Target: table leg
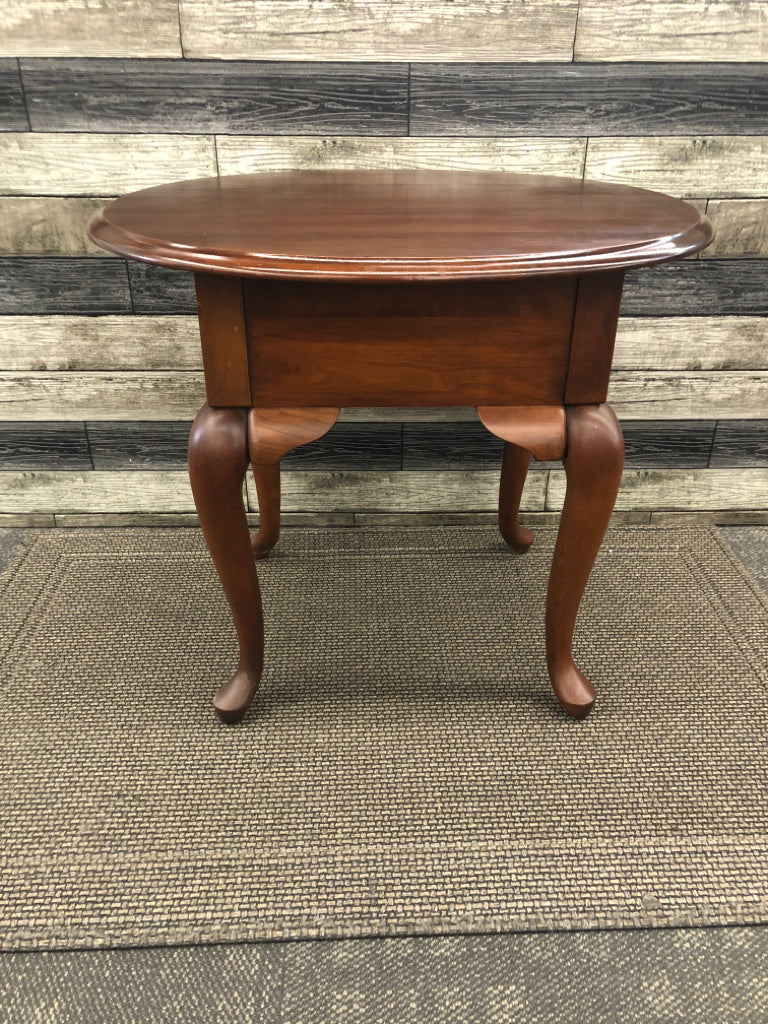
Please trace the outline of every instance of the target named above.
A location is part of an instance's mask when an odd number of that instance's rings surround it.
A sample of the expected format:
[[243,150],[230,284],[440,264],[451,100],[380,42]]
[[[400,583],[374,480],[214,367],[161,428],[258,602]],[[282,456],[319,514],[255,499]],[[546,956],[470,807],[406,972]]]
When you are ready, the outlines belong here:
[[214,699],[214,706],[222,722],[235,723],[245,715],[259,685],[263,666],[263,621],[259,584],[252,554],[242,490],[248,464],[247,415],[244,409],[213,408],[204,404],[194,422],[189,440],[189,471],[193,494],[203,534],[230,607],[239,643],[240,660],[236,672],[220,689]]
[[511,442],[505,442],[504,447],[499,492],[498,520],[500,533],[509,547],[517,553],[525,553],[531,546],[534,540],[534,533],[517,523],[521,499],[531,457],[529,452]]
[[609,404],[567,407],[567,449],[563,459],[567,480],[566,495],[550,573],[546,612],[546,639],[548,668],[553,689],[561,705],[572,717],[583,718],[588,714],[595,700],[595,688],[575,665],[572,655],[572,640],[580,602],[611,515],[620,483],[624,457],[623,439],[618,422]]
[[280,460],[288,452],[322,436],[334,425],[339,413],[339,408],[273,409],[252,408],[248,416],[248,445],[256,487],[260,516],[260,528],[251,541],[253,556],[257,559],[265,559],[278,541],[280,530]]

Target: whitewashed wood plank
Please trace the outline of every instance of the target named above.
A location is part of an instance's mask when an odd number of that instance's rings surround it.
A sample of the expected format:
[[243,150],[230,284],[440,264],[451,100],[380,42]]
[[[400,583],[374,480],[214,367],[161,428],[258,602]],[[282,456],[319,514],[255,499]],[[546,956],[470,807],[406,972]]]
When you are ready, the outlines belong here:
[[[707,213],[715,229],[715,237],[713,243],[701,253],[701,258],[716,257],[768,257],[768,199],[740,200],[722,200],[712,199],[707,205]],[[768,191],[768,168],[765,170],[765,191]],[[766,70],[766,89],[768,89],[768,70]]]
[[[0,420],[168,420],[193,418],[205,399],[202,374],[197,372],[123,372],[0,373]],[[627,419],[768,419],[768,371],[718,372],[689,372],[617,371],[612,375],[609,397],[618,415]],[[370,410],[353,410],[352,419],[407,419],[402,410],[394,410],[385,418]],[[413,419],[454,419],[456,410],[438,410],[437,417],[417,412]],[[459,418],[469,418],[460,411]]]
[[193,418],[206,399],[202,373],[191,372],[71,373],[36,373],[22,374],[0,374],[0,420],[176,420]]
[[524,173],[542,172],[580,177],[583,171],[586,140],[579,138],[554,139],[482,138],[329,137],[325,138],[298,136],[265,137],[243,136],[217,136],[219,170],[222,175],[308,168],[360,169],[377,168],[432,168],[513,171]]
[[[0,370],[36,371],[181,370],[202,369],[197,319],[190,316],[114,316],[95,317],[79,316],[0,316]],[[768,369],[768,317],[720,317],[622,318],[619,323],[614,362],[615,370],[743,370]],[[393,417],[393,410],[380,409],[345,409],[344,418],[358,421]],[[474,411],[469,409],[433,409],[433,418],[474,419]],[[425,419],[422,409],[395,410],[397,419]]]
[[185,471],[169,472],[138,472],[124,471],[100,472],[5,472],[0,475],[0,513],[76,513],[114,511],[135,512],[194,512],[194,505],[188,475]]
[[462,0],[461,4],[447,0],[291,0],[179,0],[183,50],[186,57],[276,60],[353,60],[430,61],[571,60],[578,7],[578,0]]
[[646,420],[681,419],[768,419],[768,372],[758,371],[699,373],[670,371],[665,373],[618,371],[612,374],[607,398],[620,418]]
[[[725,509],[768,510],[768,469],[688,470],[669,470],[629,470],[624,472],[616,504],[616,510],[653,510],[688,511]],[[564,470],[552,470],[549,474],[549,482],[546,504],[548,510],[562,509],[566,483]]]
[[57,315],[53,316],[14,316],[0,317],[0,370],[37,371],[202,370],[202,364],[197,317],[164,315],[152,316],[114,315],[96,317]]
[[107,200],[100,198],[84,198],[0,196],[0,255],[110,255],[89,240],[86,229],[88,222],[104,205]]
[[619,321],[613,365],[615,370],[644,370],[648,371],[681,370],[696,372],[711,370],[768,370],[768,317],[717,317],[623,318]]
[[691,61],[764,61],[768,59],[768,5],[761,0],[629,0],[581,0],[575,48],[575,59],[585,61],[657,61],[668,60]]
[[[286,511],[416,512],[493,511],[498,505],[498,474],[494,472],[405,472],[392,473],[374,472],[307,472],[283,473],[281,483],[281,504]],[[544,510],[547,472],[529,473],[520,507],[526,510]],[[250,508],[257,509],[257,498],[253,481],[249,474],[247,483]]]
[[767,191],[768,138],[755,136],[665,137],[590,138],[587,152],[585,178],[600,180],[644,187],[682,197],[740,198],[763,197]]
[[184,135],[109,134],[4,133],[0,135],[0,194],[58,196],[63,195],[112,196],[166,182],[216,174],[215,147],[213,137]]
[[19,56],[97,56],[182,57],[176,0],[51,0],[4,0],[0,7],[0,55]]

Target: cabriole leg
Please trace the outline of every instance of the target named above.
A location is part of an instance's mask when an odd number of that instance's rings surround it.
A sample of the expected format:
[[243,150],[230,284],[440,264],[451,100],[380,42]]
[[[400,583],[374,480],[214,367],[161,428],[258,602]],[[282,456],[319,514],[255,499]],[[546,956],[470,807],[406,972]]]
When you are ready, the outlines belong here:
[[546,612],[546,643],[549,674],[556,697],[565,710],[573,717],[582,718],[589,714],[595,699],[594,687],[575,665],[572,655],[572,640],[580,602],[614,507],[623,469],[624,449],[620,426],[610,406],[600,405],[567,407],[567,451],[563,459],[567,481],[566,495],[550,573]]
[[505,442],[500,480],[498,513],[499,529],[502,537],[510,548],[517,553],[525,553],[531,546],[534,540],[534,533],[519,524],[518,519],[520,504],[531,456],[528,451],[510,442]]
[[263,665],[263,622],[260,591],[252,554],[243,496],[243,485],[248,464],[247,413],[242,409],[212,408],[205,404],[195,419],[190,436],[188,457],[190,480],[203,534],[230,607],[239,643],[240,658],[238,668],[229,681],[223,685],[214,698],[214,706],[221,720],[233,724],[244,716],[259,686]]

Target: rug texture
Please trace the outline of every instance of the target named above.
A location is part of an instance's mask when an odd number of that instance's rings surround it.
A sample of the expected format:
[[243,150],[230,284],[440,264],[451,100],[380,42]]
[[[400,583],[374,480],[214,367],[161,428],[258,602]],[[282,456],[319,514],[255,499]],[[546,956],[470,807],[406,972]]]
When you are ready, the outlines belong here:
[[260,565],[267,633],[267,666],[263,686],[248,717],[236,728],[219,724],[210,706],[211,693],[234,669],[236,650],[231,620],[201,537],[195,529],[39,531],[0,577],[0,946],[8,950],[221,942],[276,938],[753,923],[768,921],[768,601],[713,530],[621,528],[609,531],[585,597],[577,630],[576,657],[599,689],[595,712],[583,723],[567,719],[551,696],[544,663],[542,605],[555,531],[541,530],[528,556],[509,554],[495,531],[483,528],[288,530],[270,561]]

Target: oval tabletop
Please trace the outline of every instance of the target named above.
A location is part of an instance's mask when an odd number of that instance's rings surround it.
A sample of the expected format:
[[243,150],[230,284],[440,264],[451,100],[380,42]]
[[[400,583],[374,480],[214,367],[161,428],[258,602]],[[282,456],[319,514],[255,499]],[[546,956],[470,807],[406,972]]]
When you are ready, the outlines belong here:
[[694,206],[663,194],[620,185],[547,176],[468,171],[378,170],[374,171],[296,171],[189,180],[147,189],[115,200],[89,224],[89,235],[101,247],[134,259],[182,269],[268,277],[417,280],[422,279],[513,277],[588,271],[647,265],[685,256],[706,246],[713,236],[710,223]]

